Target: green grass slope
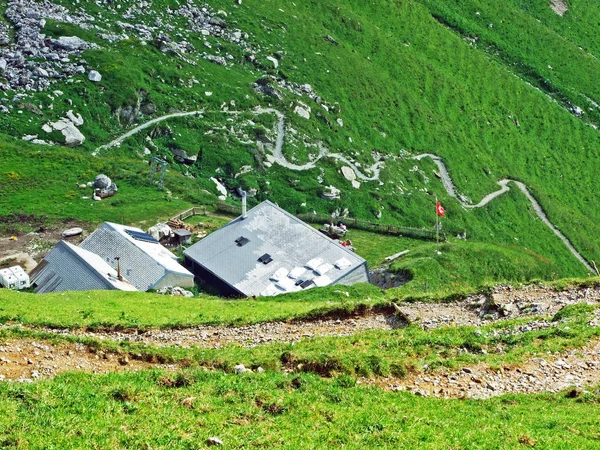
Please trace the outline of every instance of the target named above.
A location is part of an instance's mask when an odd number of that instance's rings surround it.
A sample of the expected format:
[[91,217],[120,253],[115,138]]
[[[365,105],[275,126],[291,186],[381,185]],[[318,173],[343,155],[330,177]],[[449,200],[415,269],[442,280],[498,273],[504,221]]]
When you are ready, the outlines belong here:
[[[198,57],[204,42],[201,35],[188,32],[184,18],[172,19],[197,52],[189,54],[197,66],[160,51],[152,44],[142,45],[132,32],[130,38],[110,45],[93,31],[49,20],[43,32],[50,36],[77,35],[101,46],[84,54],[86,60],[104,75],[96,85],[82,76],[74,83],[57,85],[65,94],[52,102],[45,93],[32,94],[28,100],[42,106],[43,118],[25,110],[20,114],[7,114],[0,124],[0,132],[19,138],[25,134],[38,134],[41,124],[72,109],[84,116],[85,145],[69,150],[21,146],[2,138],[3,184],[19,192],[0,198],[1,211],[40,215],[47,204],[56,205],[55,214],[95,221],[117,217],[132,220],[170,209],[163,194],[144,187],[143,149],[151,132],[157,148],[152,151],[169,159],[171,172],[179,171],[187,177],[168,180],[167,186],[184,202],[208,200],[203,190],[217,194],[210,177],[218,176],[230,187],[256,188],[256,201],[268,198],[293,212],[350,210],[350,215],[375,220],[375,212],[382,211],[382,222],[432,227],[434,195],[440,198],[449,212],[443,230],[453,234],[466,230],[471,239],[502,245],[514,245],[539,254],[558,265],[562,276],[583,276],[587,271],[535,217],[523,195],[514,191],[481,209],[466,210],[447,195],[429,160],[415,162],[409,156],[426,152],[441,155],[459,191],[475,203],[498,187],[495,182],[506,177],[525,182],[551,219],[589,261],[598,257],[600,249],[597,239],[600,210],[594,207],[597,151],[600,135],[591,125],[599,122],[593,102],[599,103],[597,45],[590,33],[595,22],[594,7],[578,1],[564,18],[555,17],[538,2],[446,2],[428,1],[371,3],[333,0],[282,5],[272,1],[249,1],[237,6],[225,1],[210,2],[213,9],[226,11],[228,25],[248,33],[260,63],[250,64],[239,46],[211,37],[207,41],[234,58],[227,67],[219,66]],[[315,168],[299,172],[268,164],[255,139],[274,139],[275,115],[251,113],[255,106],[271,106],[285,115],[286,133],[283,155],[299,164],[309,161],[318,142],[366,167],[381,157],[387,158],[379,180],[365,182],[355,190],[339,171],[343,163],[327,156],[317,162]],[[90,214],[88,203],[69,191],[38,190],[30,177],[38,171],[48,178],[72,183],[94,175],[101,168],[124,184],[117,198],[107,202],[106,211]],[[143,120],[177,111],[205,111],[199,116],[164,121],[125,140],[119,148],[103,150],[97,158],[89,156],[92,151],[136,125],[117,119],[118,109],[134,105],[142,98],[155,104],[157,112]],[[116,21],[124,18],[88,2],[80,7],[98,18],[96,23],[108,31],[119,32]],[[328,107],[327,111],[306,95],[299,96],[281,87],[281,80],[310,85]],[[178,8],[180,1],[155,1],[150,11],[130,21],[151,24],[167,7]],[[254,92],[250,84],[269,75],[280,81],[269,81],[281,92],[279,99]],[[200,157],[191,168],[175,162],[168,148],[179,148]],[[341,199],[329,202],[316,197],[330,183],[342,189]],[[293,113],[300,100],[313,109],[309,121]],[[60,161],[67,157],[74,166],[67,177]],[[574,105],[583,107],[581,119],[568,110]],[[276,70],[266,56],[276,56],[280,65]],[[145,206],[134,212],[132,201]],[[57,1],[69,9],[71,1]],[[331,36],[339,46],[323,37]]]

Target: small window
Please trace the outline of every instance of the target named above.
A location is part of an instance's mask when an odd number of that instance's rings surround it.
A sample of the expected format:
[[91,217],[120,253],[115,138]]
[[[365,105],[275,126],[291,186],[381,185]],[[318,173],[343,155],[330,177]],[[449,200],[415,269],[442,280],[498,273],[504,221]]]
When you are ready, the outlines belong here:
[[236,244],[240,247],[243,246],[249,242],[249,241],[250,240],[245,237],[241,236],[235,240]]
[[273,259],[270,255],[266,253],[259,258],[258,261],[266,265],[267,264],[273,261]]

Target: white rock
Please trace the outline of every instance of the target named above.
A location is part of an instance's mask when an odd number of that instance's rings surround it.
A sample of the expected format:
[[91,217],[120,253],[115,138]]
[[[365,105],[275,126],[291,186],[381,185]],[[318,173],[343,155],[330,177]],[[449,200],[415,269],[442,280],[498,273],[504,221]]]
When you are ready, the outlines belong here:
[[65,139],[65,145],[71,147],[81,145],[85,141],[85,137],[70,120],[66,119],[62,119],[57,122],[49,124],[54,130],[59,131],[62,133]]
[[341,127],[345,126],[344,125],[343,119],[339,118],[336,120],[339,126]]
[[209,446],[222,446],[223,444],[222,440],[216,437],[211,437],[207,439],[206,444]]
[[49,77],[49,73],[44,69],[40,67],[36,68],[36,71],[35,71],[38,76],[46,78]]
[[341,168],[342,173],[344,176],[348,181],[352,181],[356,180],[356,174],[354,170],[350,167],[349,166],[345,166]]
[[89,44],[85,41],[78,37],[74,36],[68,37],[62,36],[57,39],[53,41],[53,44],[58,47],[71,51],[84,50],[88,48]]
[[84,120],[79,112],[76,117],[72,110],[69,110],[66,114],[67,118],[76,126],[80,126],[84,124]]
[[7,68],[7,62],[4,58],[0,58],[0,72],[5,72]]
[[102,80],[102,77],[100,73],[94,70],[93,70],[89,72],[88,77],[89,80],[94,82],[98,82]]
[[359,189],[361,185],[361,183],[359,181],[355,180],[354,179],[351,183],[352,185],[355,189]]
[[221,184],[216,178],[212,177],[211,176],[211,181],[213,181],[216,185],[217,189],[221,194],[219,197],[219,199],[224,200],[226,199],[228,193],[226,187]]
[[205,96],[211,96],[214,94],[210,91],[206,91],[205,94]]
[[310,119],[310,112],[306,109],[300,106],[296,106],[294,110],[294,112],[300,116],[301,117],[306,119]]
[[274,68],[278,68],[279,64],[278,60],[276,58],[269,56],[265,59],[267,59],[273,63],[274,67]]
[[22,137],[22,140],[27,141],[31,141],[37,138],[39,136],[35,135],[26,135]]
[[239,365],[234,366],[234,370],[236,374],[242,374],[246,372],[246,369],[244,365],[243,364],[239,364]]
[[83,233],[83,229],[79,227],[76,227],[72,228],[65,230],[62,234],[63,237],[70,237],[79,235]]
[[45,124],[43,125],[42,126],[42,130],[46,132],[47,133],[49,133],[53,131],[53,129],[49,124]]

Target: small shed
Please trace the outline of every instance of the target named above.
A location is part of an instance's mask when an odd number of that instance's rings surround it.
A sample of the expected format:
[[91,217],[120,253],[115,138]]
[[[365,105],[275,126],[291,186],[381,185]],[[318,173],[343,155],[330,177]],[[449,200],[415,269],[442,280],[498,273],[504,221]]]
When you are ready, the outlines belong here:
[[189,245],[191,242],[192,232],[186,229],[173,229],[172,232],[174,237],[173,238],[173,243],[176,245]]
[[185,264],[197,277],[227,296],[268,296],[336,284],[347,285],[370,281],[367,262],[362,258],[270,201],[265,201],[255,207],[184,251]]

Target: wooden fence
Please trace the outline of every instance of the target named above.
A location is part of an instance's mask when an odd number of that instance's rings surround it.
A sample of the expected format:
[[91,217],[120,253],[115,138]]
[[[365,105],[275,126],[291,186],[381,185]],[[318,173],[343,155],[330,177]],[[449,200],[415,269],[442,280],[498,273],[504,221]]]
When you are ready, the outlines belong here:
[[202,207],[194,207],[184,211],[177,215],[172,217],[171,220],[184,220],[190,217],[197,215],[207,215],[207,211],[205,207],[201,206]]
[[[419,228],[384,224],[370,222],[354,218],[334,219],[329,215],[323,214],[299,214],[295,216],[308,223],[319,224],[328,224],[333,220],[335,221],[342,220],[347,227],[382,234],[386,234],[398,236],[403,236],[421,239],[432,240],[436,239],[436,231]],[[170,218],[175,219],[183,220],[196,215],[211,215],[204,206],[188,209]],[[223,213],[237,216],[241,215],[241,208],[224,203],[218,201],[217,206],[217,211]],[[446,242],[446,233],[439,233],[439,239]]]
[[[386,234],[398,236],[403,236],[421,239],[432,240],[436,240],[436,235],[435,231],[420,228],[374,223],[354,218],[334,219],[329,215],[323,214],[299,214],[295,216],[308,223],[319,224],[327,224],[334,220],[342,220],[347,227],[382,234]],[[241,208],[224,203],[218,202],[216,211],[237,216],[241,215]],[[196,214],[206,214],[206,208],[192,208],[175,217],[182,220]],[[446,233],[440,233],[439,237],[441,241],[446,241]]]

